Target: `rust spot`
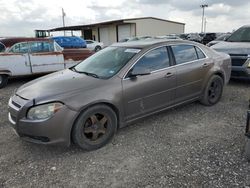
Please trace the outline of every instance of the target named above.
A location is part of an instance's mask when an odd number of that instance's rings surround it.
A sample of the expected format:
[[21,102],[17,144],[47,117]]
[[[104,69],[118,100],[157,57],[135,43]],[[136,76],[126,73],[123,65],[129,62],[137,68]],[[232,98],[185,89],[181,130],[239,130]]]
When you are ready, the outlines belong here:
[[35,53],[31,53],[32,56],[40,56],[53,55],[59,55],[63,53],[61,52],[39,52]]
[[64,59],[66,60],[70,60],[72,59],[74,61],[78,61],[83,60],[87,58],[93,54],[94,54],[94,52],[89,50],[90,49],[82,49],[78,48],[80,49],[64,49],[63,51]]

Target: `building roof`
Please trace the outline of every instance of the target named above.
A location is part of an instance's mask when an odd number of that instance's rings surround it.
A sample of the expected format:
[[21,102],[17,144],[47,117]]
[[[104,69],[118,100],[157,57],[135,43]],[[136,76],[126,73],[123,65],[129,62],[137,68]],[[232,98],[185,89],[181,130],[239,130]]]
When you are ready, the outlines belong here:
[[[87,28],[102,26],[102,25],[115,24],[129,23],[129,21],[138,20],[147,19],[151,19],[163,21],[177,24],[184,25],[185,25],[185,23],[177,22],[163,19],[152,17],[139,17],[141,18],[136,18],[124,19],[108,21],[96,23],[90,24],[80,25],[70,26],[54,28],[46,30],[43,31],[47,31],[52,32],[57,31],[74,30],[80,30],[84,28],[89,29]],[[43,30],[38,30],[41,31]]]

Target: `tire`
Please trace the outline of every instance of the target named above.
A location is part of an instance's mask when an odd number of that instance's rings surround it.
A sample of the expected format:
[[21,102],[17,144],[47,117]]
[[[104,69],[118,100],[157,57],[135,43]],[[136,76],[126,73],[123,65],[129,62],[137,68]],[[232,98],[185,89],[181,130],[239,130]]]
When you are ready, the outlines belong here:
[[211,106],[217,103],[220,99],[222,95],[223,91],[223,89],[224,85],[223,80],[220,76],[217,75],[213,75],[209,80],[204,91],[200,101],[203,105],[210,106]]
[[8,82],[8,75],[0,75],[0,89],[6,86]]
[[95,48],[95,52],[97,52],[101,50],[102,49],[101,46],[96,46]]
[[246,139],[245,150],[245,155],[246,159],[250,162],[250,139],[248,138]]
[[88,151],[93,150],[100,148],[108,143],[114,136],[116,132],[117,128],[117,117],[115,112],[109,107],[105,105],[98,105],[91,107],[86,110],[80,115],[75,124],[72,131],[72,136],[73,142],[81,148]]

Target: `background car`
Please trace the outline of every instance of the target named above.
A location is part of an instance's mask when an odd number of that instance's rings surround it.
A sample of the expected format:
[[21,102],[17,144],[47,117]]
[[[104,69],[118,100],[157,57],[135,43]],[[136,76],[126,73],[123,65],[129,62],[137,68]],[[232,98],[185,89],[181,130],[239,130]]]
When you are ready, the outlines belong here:
[[231,33],[224,33],[226,34],[222,34],[214,40],[209,42],[208,44],[207,42],[207,46],[210,47],[213,45],[214,45],[222,41],[225,41],[230,37]]
[[128,37],[123,39],[117,42],[128,42],[142,40],[150,39],[153,37],[149,36],[140,36],[136,37]]
[[205,45],[211,41],[215,40],[217,36],[216,33],[205,33],[202,38],[201,43]]
[[93,52],[85,48],[63,48],[58,45],[54,40],[46,38],[32,38],[15,37],[9,38],[0,39],[0,89],[6,86],[8,81],[8,77],[29,75],[38,74],[44,74],[49,73],[67,68],[72,66],[76,64],[85,59],[93,54]]
[[217,51],[226,53],[230,55],[232,60],[232,72],[231,76],[232,78],[245,79],[250,79],[250,25],[246,25],[238,29],[234,32],[231,35],[226,41],[223,41],[216,44],[211,47],[212,48]]
[[201,43],[202,39],[202,37],[197,33],[189,33],[187,36],[187,40]]
[[66,48],[86,48],[87,46],[86,41],[80,37],[74,36],[58,36],[56,37],[52,37],[52,39],[56,41],[61,47]]
[[87,45],[87,48],[96,52],[102,49],[104,46],[103,42],[100,42],[92,40],[85,40]]
[[176,35],[164,35],[162,36],[156,36],[155,39],[178,39],[183,40],[181,38]]

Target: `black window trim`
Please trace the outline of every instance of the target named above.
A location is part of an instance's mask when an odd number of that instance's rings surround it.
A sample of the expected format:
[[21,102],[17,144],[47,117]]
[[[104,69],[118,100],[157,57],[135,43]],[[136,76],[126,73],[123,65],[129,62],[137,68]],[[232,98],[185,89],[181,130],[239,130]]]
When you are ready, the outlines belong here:
[[[207,59],[208,57],[206,53],[199,47],[197,45],[184,43],[181,43],[177,44],[173,44],[167,45],[170,47],[171,55],[173,59],[174,65],[176,67],[192,63],[202,60]],[[205,58],[203,58],[199,59],[196,49],[194,48],[198,59],[196,60],[190,61],[184,62],[186,63],[176,64],[176,62],[175,58],[172,48],[172,46],[176,46],[179,45],[186,45],[195,47],[200,49],[205,56]]]

